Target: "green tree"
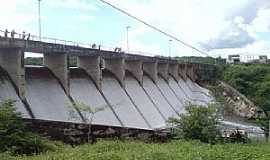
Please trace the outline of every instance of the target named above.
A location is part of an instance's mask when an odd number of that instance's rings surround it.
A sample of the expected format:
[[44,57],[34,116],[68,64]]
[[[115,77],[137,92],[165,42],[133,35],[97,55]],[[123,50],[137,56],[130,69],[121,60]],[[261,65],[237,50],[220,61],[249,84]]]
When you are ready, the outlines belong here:
[[189,104],[185,107],[187,113],[183,114],[180,115],[179,118],[170,118],[168,123],[172,123],[174,125],[175,129],[173,129],[173,134],[178,138],[191,139],[195,139],[208,143],[215,143],[220,134],[218,127],[218,120],[219,116],[217,106],[216,104],[211,104],[207,107],[203,106],[198,106]]
[[0,152],[3,152],[8,151],[14,154],[27,154],[38,153],[43,151],[52,150],[54,149],[54,146],[48,143],[47,141],[36,134],[30,133],[24,123],[20,113],[16,111],[14,104],[15,101],[9,100],[5,101],[0,103]]
[[43,64],[43,58],[41,57],[28,57],[24,59],[26,65],[37,65],[42,66]]
[[[77,111],[81,111],[80,112],[82,115],[85,125],[89,126],[88,127],[87,140],[88,143],[93,143],[95,142],[95,138],[93,134],[92,125],[94,118],[95,114],[99,112],[103,111],[108,108],[108,106],[104,106],[98,107],[92,109],[90,106],[85,104],[81,102],[74,102],[70,107],[69,105],[70,111],[70,115],[71,119],[80,119],[80,117],[78,117]],[[74,107],[76,110],[75,112]]]

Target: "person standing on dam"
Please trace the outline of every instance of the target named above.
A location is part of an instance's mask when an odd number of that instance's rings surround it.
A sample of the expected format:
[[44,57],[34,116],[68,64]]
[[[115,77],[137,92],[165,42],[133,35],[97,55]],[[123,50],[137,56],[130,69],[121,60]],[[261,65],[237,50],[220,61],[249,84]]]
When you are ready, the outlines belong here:
[[24,40],[26,37],[26,32],[24,30],[22,34],[22,39]]
[[8,30],[6,29],[4,33],[5,38],[9,37],[8,36]]
[[14,29],[11,31],[11,38],[14,39],[15,37],[15,35],[16,33]]
[[30,40],[31,35],[32,34],[28,33],[27,40]]

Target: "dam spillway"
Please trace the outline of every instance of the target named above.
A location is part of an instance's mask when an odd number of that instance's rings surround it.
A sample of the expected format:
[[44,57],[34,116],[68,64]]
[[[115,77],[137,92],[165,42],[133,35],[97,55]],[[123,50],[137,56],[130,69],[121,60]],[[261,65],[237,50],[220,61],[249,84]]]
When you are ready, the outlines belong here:
[[150,127],[146,122],[143,117],[134,105],[129,97],[124,90],[120,84],[114,77],[111,73],[107,72],[103,77],[102,86],[102,92],[103,90],[105,96],[108,100],[114,110],[121,120],[122,120],[124,127],[136,128],[140,128],[145,129],[150,128]]
[[19,97],[16,92],[16,90],[7,74],[0,68],[0,102],[4,101],[5,100],[14,100],[15,102],[16,107],[17,111],[21,113],[23,117],[28,118],[32,117],[28,114],[27,110]]
[[[175,117],[179,114],[184,113],[184,101],[189,102],[185,95],[184,91],[180,89],[177,83],[171,76],[168,83],[159,75],[157,85],[146,75],[143,76],[143,83],[142,85],[132,76],[130,74],[125,77],[125,90],[111,72],[103,72],[102,89],[99,91],[97,87],[84,70],[79,68],[70,68],[70,95],[72,100],[67,95],[57,79],[53,75],[47,67],[33,67],[29,66],[25,68],[26,72],[26,99],[36,119],[52,121],[75,122],[81,122],[79,115],[77,115],[78,119],[73,119],[69,114],[71,104],[73,100],[85,104],[93,109],[101,107],[106,109],[96,113],[92,123],[97,125],[112,126],[143,129],[149,129],[166,128],[166,120],[171,117]],[[23,113],[24,118],[31,118],[16,92],[10,81],[3,72],[1,72],[0,99],[12,99],[16,100],[16,106],[19,112]],[[200,96],[204,97],[203,92]],[[185,92],[193,92],[188,90]]]
[[148,93],[146,93],[140,85],[135,78],[133,78],[130,74],[128,75],[127,75],[125,80],[126,88],[128,94],[131,98],[134,103],[134,104],[140,111],[145,120],[147,121],[151,128],[161,128],[166,126],[164,126],[166,119],[165,121],[165,117],[163,120],[163,115],[151,100],[152,99],[148,97]]
[[155,83],[147,76],[143,76],[143,87],[148,95],[149,95],[153,102],[158,108],[162,114],[167,119],[171,117],[175,117],[177,116],[177,112],[175,111],[173,107],[169,102],[166,97],[165,98],[159,90]]
[[103,110],[99,112],[96,113],[94,119],[93,123],[96,124],[110,126],[108,125],[117,126],[121,126],[121,125],[117,118],[114,114],[112,109],[110,107],[106,102],[102,95],[95,85],[83,70],[78,68],[72,68],[70,71],[70,86],[71,96],[75,102],[81,103],[85,104],[93,110],[100,108],[104,109]]
[[65,93],[60,84],[47,67],[25,67],[26,79],[26,100],[31,108],[35,118],[43,120],[60,121],[64,121],[69,122],[74,121],[70,116],[70,111],[71,101]]
[[[211,102],[213,98],[208,90],[196,83],[205,79],[200,79],[199,71],[202,67],[196,68],[197,64],[192,66],[180,64],[177,60],[155,57],[151,57],[98,50],[73,46],[59,46],[48,43],[27,41],[27,45],[22,40],[8,40],[0,38],[0,102],[9,99],[16,100],[16,107],[18,111],[22,113],[25,119],[50,121],[54,122],[77,123],[82,123],[88,115],[82,110],[77,108],[72,104],[80,103],[94,110],[100,108],[105,108],[94,114],[92,125],[109,126],[149,130],[163,129],[167,127],[166,121],[171,117],[176,117],[180,114],[185,113],[185,104],[190,103],[202,105],[206,105]],[[28,66],[24,65],[24,51],[34,51],[43,53],[44,57],[44,62],[43,66]],[[77,57],[77,67],[69,67],[69,58],[71,55]],[[70,114],[71,112],[75,114],[75,119]]]
[[182,101],[181,101],[170,87],[168,83],[160,76],[159,76],[157,81],[157,85],[160,90],[160,91],[168,101],[173,107],[175,111],[179,114],[181,114],[182,113],[184,109],[184,105]]
[[181,103],[181,104],[186,105],[186,103],[193,103],[189,101],[188,97],[186,97],[185,92],[180,89],[177,83],[172,76],[170,76],[168,82],[170,88],[176,96],[177,98]]

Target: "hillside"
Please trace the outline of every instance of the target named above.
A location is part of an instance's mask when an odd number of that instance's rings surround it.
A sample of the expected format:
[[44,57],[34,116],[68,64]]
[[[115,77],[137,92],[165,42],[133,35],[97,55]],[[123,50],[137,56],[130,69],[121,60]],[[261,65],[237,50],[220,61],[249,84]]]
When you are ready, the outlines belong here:
[[220,79],[226,82],[232,86],[247,97],[249,99],[265,111],[270,111],[270,65],[262,64],[243,64],[239,65],[230,65],[219,67]]

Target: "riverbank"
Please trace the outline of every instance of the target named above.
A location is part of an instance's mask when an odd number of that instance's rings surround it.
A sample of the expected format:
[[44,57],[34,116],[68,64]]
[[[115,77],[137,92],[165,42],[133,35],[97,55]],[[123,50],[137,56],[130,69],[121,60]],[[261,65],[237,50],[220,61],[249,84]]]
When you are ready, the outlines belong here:
[[1,160],[71,160],[78,160],[76,159],[85,160],[136,160],[134,159],[143,160],[212,160],[235,160],[233,159],[242,160],[266,160],[270,159],[270,144],[226,144],[210,145],[202,143],[195,141],[172,141],[167,143],[159,144],[147,144],[142,142],[134,141],[100,141],[93,145],[83,145],[73,148],[67,145],[60,145],[55,152],[50,152],[28,157],[12,157],[7,154],[1,155]]

